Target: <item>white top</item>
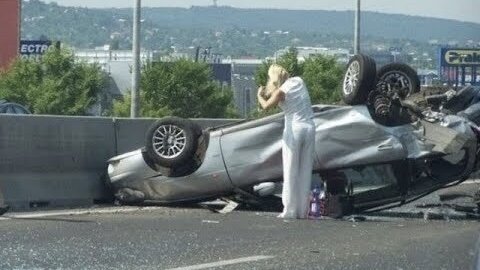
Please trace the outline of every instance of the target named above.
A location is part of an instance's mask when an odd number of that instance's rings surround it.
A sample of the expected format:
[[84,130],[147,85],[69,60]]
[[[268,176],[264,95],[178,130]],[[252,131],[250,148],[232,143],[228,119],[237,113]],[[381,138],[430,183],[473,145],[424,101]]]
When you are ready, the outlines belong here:
[[282,110],[284,111],[286,120],[302,122],[306,122],[310,121],[313,117],[313,112],[310,97],[306,86],[303,80],[299,77],[293,77],[286,80],[284,84],[278,89],[285,93],[285,97],[284,101],[279,104]]

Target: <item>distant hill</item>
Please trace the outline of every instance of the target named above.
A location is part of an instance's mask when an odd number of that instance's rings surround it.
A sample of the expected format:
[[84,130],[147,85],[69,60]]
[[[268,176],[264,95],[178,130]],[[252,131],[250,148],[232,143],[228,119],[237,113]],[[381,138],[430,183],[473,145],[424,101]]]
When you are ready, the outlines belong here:
[[[211,46],[223,52],[235,55],[264,55],[276,49],[292,45],[308,45],[349,46],[353,30],[353,11],[321,11],[258,9],[242,9],[226,7],[158,8],[148,8],[143,8],[142,45],[148,48],[169,48],[173,46],[186,48],[197,45]],[[22,18],[22,34],[24,38],[35,39],[41,37],[58,40],[79,47],[92,47],[110,43],[114,40],[122,47],[126,48],[131,45],[131,9],[92,9],[60,6],[54,3],[46,4],[38,0],[23,1]],[[434,39],[444,43],[451,41],[465,42],[469,40],[480,41],[480,24],[449,20],[368,12],[362,12],[362,35],[372,40],[408,40],[421,43]],[[265,32],[280,33],[284,34],[266,36]]]
[[[249,29],[263,29],[273,31],[279,29],[289,31],[331,33],[336,34],[349,35],[353,34],[353,27],[354,15],[352,11],[330,11],[316,10],[312,11],[300,10],[252,9],[241,9],[229,7],[193,7],[189,9],[173,8],[145,8],[143,17],[159,25],[167,27],[225,29],[232,27],[237,27]],[[441,19],[412,16],[387,14],[372,12],[362,12],[362,26],[364,35],[375,36],[393,39],[409,39],[421,41],[426,41],[431,39],[446,40],[464,40],[480,38],[480,24]],[[131,11],[124,10],[127,16]]]

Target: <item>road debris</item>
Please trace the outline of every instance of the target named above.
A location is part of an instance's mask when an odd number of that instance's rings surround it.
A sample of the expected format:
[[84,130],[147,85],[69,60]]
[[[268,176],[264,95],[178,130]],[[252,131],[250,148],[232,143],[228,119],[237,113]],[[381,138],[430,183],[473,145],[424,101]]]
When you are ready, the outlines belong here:
[[229,213],[233,211],[237,208],[238,208],[240,204],[236,202],[231,200],[227,200],[227,205],[222,209],[218,211],[218,213],[225,214]]
[[219,224],[220,222],[221,221],[213,220],[202,220],[202,223],[208,223]]
[[344,220],[354,222],[359,222],[366,221],[366,217],[365,216],[353,215],[354,216],[349,216],[344,219]]

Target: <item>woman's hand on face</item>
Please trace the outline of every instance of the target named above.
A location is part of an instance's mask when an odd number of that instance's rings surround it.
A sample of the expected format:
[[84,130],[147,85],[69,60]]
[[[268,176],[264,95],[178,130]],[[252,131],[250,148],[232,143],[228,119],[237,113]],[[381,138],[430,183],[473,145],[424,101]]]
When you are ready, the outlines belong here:
[[285,99],[285,96],[283,92],[278,89],[274,90],[273,92],[269,93],[268,97],[265,97],[265,88],[261,86],[258,90],[257,95],[258,101],[260,104],[262,109],[268,109],[274,107]]

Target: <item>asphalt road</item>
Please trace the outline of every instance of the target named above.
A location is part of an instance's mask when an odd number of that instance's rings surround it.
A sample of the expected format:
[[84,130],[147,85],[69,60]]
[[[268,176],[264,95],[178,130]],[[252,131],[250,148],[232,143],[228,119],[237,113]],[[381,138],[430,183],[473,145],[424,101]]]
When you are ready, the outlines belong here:
[[39,214],[31,216],[11,214],[9,219],[0,219],[0,269],[206,269],[210,266],[219,269],[439,269],[473,269],[475,247],[480,235],[479,221],[462,219],[448,220],[427,220],[420,218],[387,217],[388,215],[367,216],[367,221],[355,222],[344,220],[284,220],[276,218],[277,213],[248,211],[235,211],[224,216],[201,208],[128,208],[106,208],[119,209],[120,213],[97,213],[81,215],[69,215],[51,216]]

